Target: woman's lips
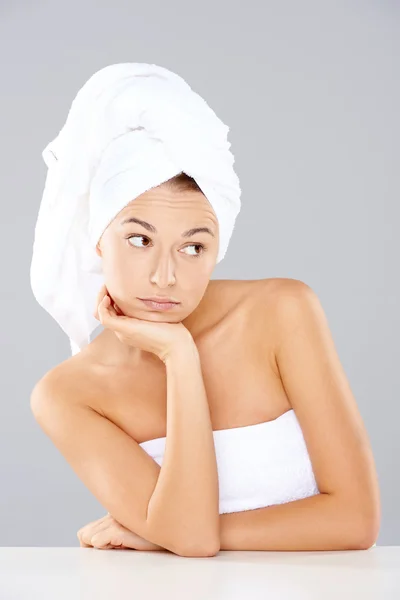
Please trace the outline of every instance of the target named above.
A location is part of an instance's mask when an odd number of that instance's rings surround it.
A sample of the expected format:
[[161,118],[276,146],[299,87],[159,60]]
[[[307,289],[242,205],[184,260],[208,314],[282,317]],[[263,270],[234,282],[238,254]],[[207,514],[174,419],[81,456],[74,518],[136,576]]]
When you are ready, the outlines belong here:
[[168,310],[174,307],[179,305],[179,303],[163,302],[158,302],[147,300],[140,299],[145,305],[154,310]]

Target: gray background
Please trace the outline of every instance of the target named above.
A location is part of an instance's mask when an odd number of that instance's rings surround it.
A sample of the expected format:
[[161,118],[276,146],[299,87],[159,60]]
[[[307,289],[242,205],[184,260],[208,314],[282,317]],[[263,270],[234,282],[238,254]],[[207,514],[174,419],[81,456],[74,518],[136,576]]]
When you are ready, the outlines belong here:
[[0,337],[3,390],[0,448],[0,546],[77,546],[76,530],[105,514],[105,510],[89,492],[34,420],[29,403],[31,389],[44,373],[70,356],[68,340],[56,322],[37,304],[30,288],[29,275],[34,229],[47,170],[40,154],[64,123],[73,98],[82,85],[96,70],[115,62],[153,62],[181,74],[231,128],[229,136],[242,189],[242,209],[225,259],[216,267],[212,278],[259,279],[273,276],[301,279],[317,292],[329,320],[333,337],[371,440],[380,480],[383,516],[378,545],[400,544],[399,369],[399,189],[400,89],[399,85],[400,7],[396,1],[217,1],[186,2],[177,0],[136,2],[60,1],[13,2],[2,0],[0,5],[1,115],[1,217],[2,332]]

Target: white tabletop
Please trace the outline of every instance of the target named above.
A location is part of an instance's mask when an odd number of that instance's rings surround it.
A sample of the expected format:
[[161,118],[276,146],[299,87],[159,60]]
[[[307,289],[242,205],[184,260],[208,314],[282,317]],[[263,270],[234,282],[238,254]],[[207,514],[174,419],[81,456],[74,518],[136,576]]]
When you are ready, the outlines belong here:
[[131,550],[103,550],[95,548],[67,547],[0,547],[0,600],[65,600],[113,600],[117,599],[208,600],[221,599],[228,600],[261,599],[287,600],[337,599],[388,600],[400,598],[400,546],[376,546],[367,550],[324,552],[246,552],[220,551],[215,557],[199,558],[181,557],[167,551],[146,552]]

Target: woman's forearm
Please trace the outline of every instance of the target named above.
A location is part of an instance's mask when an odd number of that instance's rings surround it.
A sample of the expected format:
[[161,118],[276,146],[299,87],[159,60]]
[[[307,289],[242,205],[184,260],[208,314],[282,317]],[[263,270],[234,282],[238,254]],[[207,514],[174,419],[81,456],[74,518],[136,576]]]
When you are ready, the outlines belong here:
[[163,540],[174,541],[178,550],[192,553],[219,551],[219,500],[218,477],[211,418],[202,374],[199,354],[195,342],[190,340],[173,350],[165,360],[167,381],[167,430],[165,452],[157,483],[149,503],[147,519],[150,529],[159,543],[163,546]]
[[376,525],[361,515],[360,511],[330,494],[317,494],[312,496],[282,504],[273,505],[263,508],[236,513],[228,513],[220,515],[220,549],[250,551],[258,550],[281,551],[307,551],[364,549],[372,546],[378,536]]

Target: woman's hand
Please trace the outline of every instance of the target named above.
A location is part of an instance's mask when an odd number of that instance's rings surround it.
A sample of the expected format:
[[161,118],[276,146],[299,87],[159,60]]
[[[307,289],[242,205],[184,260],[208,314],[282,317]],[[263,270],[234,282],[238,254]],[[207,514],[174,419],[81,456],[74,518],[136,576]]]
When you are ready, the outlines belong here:
[[127,529],[118,522],[108,513],[105,517],[90,523],[79,530],[77,534],[81,547],[94,547],[100,549],[132,549],[144,551],[165,550],[164,548],[148,541]]
[[103,285],[97,297],[97,308],[94,313],[94,316],[99,319],[102,325],[107,328],[113,330],[121,342],[155,354],[163,361],[176,345],[189,342],[194,344],[193,339],[188,329],[181,323],[166,323],[152,322],[132,317],[125,316],[111,299],[105,285]]

